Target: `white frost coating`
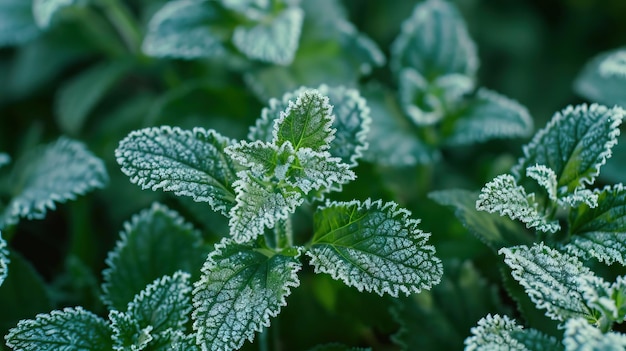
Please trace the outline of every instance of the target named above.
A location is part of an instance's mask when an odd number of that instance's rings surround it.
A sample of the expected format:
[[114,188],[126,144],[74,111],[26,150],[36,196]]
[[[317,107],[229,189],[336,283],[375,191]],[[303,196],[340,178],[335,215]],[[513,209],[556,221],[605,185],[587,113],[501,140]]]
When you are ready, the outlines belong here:
[[380,295],[387,294],[397,297],[400,291],[406,295],[419,292],[423,289],[428,289],[439,282],[443,273],[441,262],[435,255],[435,247],[425,244],[430,235],[417,228],[419,220],[410,218],[410,212],[391,202],[373,201],[369,199],[363,202],[358,201],[344,202],[329,202],[315,213],[315,233],[311,246],[306,253],[310,257],[316,273],[328,273],[334,279],[343,281],[347,285],[356,287],[360,291],[374,292]]
[[194,285],[193,296],[194,310],[192,314],[193,327],[197,335],[197,344],[205,351],[230,350],[239,349],[246,340],[252,341],[256,332],[270,326],[270,318],[278,315],[292,289],[300,285],[297,273],[301,268],[300,262],[295,258],[277,254],[270,258],[254,250],[254,246],[237,244],[229,239],[223,239],[209,255],[202,269],[203,277]]
[[626,49],[617,51],[611,54],[600,63],[599,67],[599,71],[600,75],[606,78],[616,77],[621,78],[626,78]]
[[75,3],[75,0],[34,0],[32,4],[33,14],[36,23],[39,28],[44,29],[48,28],[52,19],[56,13],[64,7],[70,6]]
[[0,287],[8,275],[8,266],[10,262],[9,255],[9,253],[7,249],[7,245],[6,241],[2,238],[2,234],[0,231]]
[[547,192],[550,200],[557,201],[557,177],[553,170],[543,165],[536,164],[535,166],[529,166],[526,170],[526,175],[531,178],[536,180],[538,184],[544,188]]
[[202,128],[195,128],[191,130],[183,130],[177,127],[162,126],[134,131],[121,141],[115,152],[118,164],[131,181],[145,189],[171,191],[180,196],[189,196],[199,202],[208,202],[213,209],[226,215],[234,203],[234,192],[231,185],[235,180],[236,169],[229,157],[225,154],[224,149],[229,145],[234,144],[234,140],[227,138],[212,130],[206,130]]
[[111,351],[110,329],[106,321],[81,307],[56,310],[46,314],[39,314],[33,319],[24,319],[19,321],[16,327],[12,328],[5,337],[6,345],[12,349],[26,351],[57,351],[63,349],[74,350]]
[[[587,306],[598,311],[599,319],[605,316],[619,322],[619,319],[624,317],[623,310],[623,306],[617,306],[616,299],[623,303],[623,296],[620,296],[623,291],[621,291],[623,281],[622,276],[612,285],[605,281],[601,278],[596,276],[583,276],[575,279],[579,285],[579,289],[586,302]],[[622,312],[620,313],[621,308]]]
[[294,149],[290,141],[286,141],[279,147],[274,144],[258,140],[253,142],[240,141],[226,148],[225,151],[232,159],[236,161],[244,167],[249,169],[255,176],[273,176],[280,180],[284,180],[288,171],[296,158]]
[[599,329],[591,325],[583,318],[572,318],[565,323],[565,329],[563,343],[566,351],[606,350],[622,350],[626,348],[626,334],[611,332],[604,333]]
[[578,206],[583,203],[592,208],[598,206],[598,195],[594,191],[587,189],[583,189],[579,187],[575,189],[573,193],[567,195],[559,199],[558,203],[562,206],[572,206],[570,207]]
[[190,296],[191,291],[190,278],[190,274],[181,271],[177,271],[171,276],[164,276],[157,279],[143,290],[128,304],[127,313],[134,317],[142,328],[152,326],[154,333],[164,332],[168,329],[179,330],[184,330],[188,320],[188,316],[192,308]]
[[138,321],[129,313],[122,312],[115,310],[109,311],[109,318],[111,322],[111,326],[112,333],[111,338],[113,342],[113,351],[140,351],[145,349],[148,344],[153,340],[153,336],[152,331],[153,327],[149,325],[143,328],[140,326]]
[[522,177],[526,168],[531,165],[542,164],[550,168],[559,176],[558,181],[559,188],[565,186],[569,192],[586,184],[592,184],[599,173],[601,167],[611,155],[611,149],[617,142],[617,138],[620,133],[619,127],[626,112],[620,107],[616,106],[612,108],[596,104],[589,105],[583,104],[575,107],[569,106],[554,115],[546,127],[537,132],[529,144],[523,147],[523,156],[511,170],[518,180]]
[[517,185],[513,176],[508,174],[504,174],[498,176],[488,183],[482,188],[476,203],[476,209],[480,211],[486,211],[490,213],[497,213],[503,216],[507,216],[514,220],[519,220],[526,224],[527,229],[536,227],[540,231],[553,233],[561,229],[557,220],[549,220],[544,214],[540,213],[533,193],[527,195],[523,187]]
[[299,44],[300,35],[304,17],[304,11],[296,7],[292,7],[284,10],[272,18],[264,18],[259,20],[256,24],[251,27],[240,25],[235,28],[232,38],[232,42],[235,47],[251,59],[256,59],[272,63],[283,65],[288,65],[293,61]]
[[272,142],[276,120],[280,118],[281,113],[287,109],[290,101],[295,101],[302,93],[312,89],[305,87],[300,87],[299,89],[284,94],[281,99],[271,98],[268,103],[268,106],[263,108],[261,112],[261,117],[256,120],[255,125],[250,127],[248,135],[248,139],[252,141],[258,141]]
[[594,274],[575,257],[565,254],[546,246],[542,242],[531,247],[519,246],[508,248],[503,248],[498,252],[505,256],[504,262],[512,269],[512,276],[524,287],[527,294],[539,309],[546,309],[546,316],[555,320],[564,321],[568,319],[577,317],[592,318],[592,311],[586,304],[578,279],[586,275],[592,279]]
[[296,153],[301,169],[295,170],[293,176],[288,178],[287,181],[291,186],[301,189],[305,194],[323,188],[329,188],[345,184],[357,178],[353,171],[349,169],[349,165],[342,163],[341,159],[337,157],[332,157],[330,153],[326,151],[317,152],[307,148],[301,148]]
[[490,350],[511,351],[515,350],[522,351],[538,351],[543,350],[548,351],[563,350],[556,338],[548,336],[534,329],[525,329],[507,316],[493,315],[490,314],[478,321],[477,326],[471,328],[472,336],[465,339],[465,351],[483,351]]
[[17,194],[8,205],[5,214],[5,223],[0,223],[0,229],[3,225],[16,223],[21,216],[30,219],[40,219],[45,217],[47,209],[55,210],[57,202],[61,203],[75,199],[77,195],[83,195],[93,189],[105,187],[108,182],[108,176],[103,161],[92,154],[83,143],[63,137],[62,136],[56,142],[39,148],[23,156],[16,162],[13,177],[14,184],[20,184],[21,188],[15,190]]

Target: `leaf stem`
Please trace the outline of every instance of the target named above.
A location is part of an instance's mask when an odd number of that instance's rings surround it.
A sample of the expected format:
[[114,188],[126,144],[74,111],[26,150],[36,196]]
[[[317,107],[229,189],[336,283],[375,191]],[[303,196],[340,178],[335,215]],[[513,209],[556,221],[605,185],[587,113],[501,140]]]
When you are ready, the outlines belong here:
[[138,26],[129,9],[122,3],[118,0],[101,0],[100,4],[105,14],[124,42],[129,51],[134,54],[138,54],[140,52],[141,36]]

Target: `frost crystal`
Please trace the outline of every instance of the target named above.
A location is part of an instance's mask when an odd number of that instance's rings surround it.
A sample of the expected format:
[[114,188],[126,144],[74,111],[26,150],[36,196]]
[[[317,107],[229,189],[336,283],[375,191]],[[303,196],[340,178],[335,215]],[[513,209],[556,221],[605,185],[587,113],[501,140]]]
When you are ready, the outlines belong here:
[[565,328],[563,344],[566,351],[602,350],[624,350],[626,347],[626,335],[620,333],[610,332],[603,334],[599,329],[592,326],[583,318],[572,318],[565,323]]
[[465,341],[465,351],[505,350],[510,351],[516,350],[521,351],[556,350],[563,350],[554,337],[547,336],[533,329],[525,329],[517,324],[515,321],[506,316],[494,315],[490,314],[478,321],[477,326],[471,329],[472,336],[468,337]]
[[8,275],[8,266],[10,262],[9,255],[9,253],[7,249],[7,245],[6,241],[2,238],[2,234],[0,231],[0,287]]

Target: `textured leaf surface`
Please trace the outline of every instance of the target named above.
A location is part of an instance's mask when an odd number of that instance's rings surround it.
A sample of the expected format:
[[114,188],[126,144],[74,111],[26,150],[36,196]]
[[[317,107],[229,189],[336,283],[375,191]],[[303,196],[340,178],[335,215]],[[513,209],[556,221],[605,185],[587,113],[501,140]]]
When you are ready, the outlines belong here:
[[4,0],[0,2],[0,47],[22,44],[38,36],[40,32],[36,24],[32,11],[32,5],[30,1],[18,0]]
[[475,75],[478,65],[478,60],[475,45],[470,37],[464,22],[454,5],[450,2],[439,0],[428,0],[416,6],[410,18],[403,22],[401,32],[393,43],[391,49],[391,68],[398,73],[402,68],[411,67],[415,69],[429,81],[439,76],[454,73],[460,73],[471,77]]
[[622,184],[594,191],[598,197],[597,202],[598,206],[592,208],[587,204],[583,204],[571,210],[569,220],[570,226],[571,242],[565,246],[568,252],[587,259],[593,257],[607,264],[617,262],[626,266],[626,189]]
[[297,49],[304,16],[303,10],[299,8],[293,7],[285,9],[268,20],[263,20],[249,27],[242,25],[235,28],[232,39],[234,46],[248,57],[254,59],[282,65],[289,65],[293,60]]
[[593,276],[592,272],[574,257],[559,252],[540,243],[531,247],[521,246],[510,248],[503,248],[498,252],[505,255],[505,263],[512,268],[512,275],[525,289],[527,294],[539,309],[545,309],[547,316],[555,320],[564,321],[570,318],[580,317],[585,318],[592,318],[592,312],[586,304],[577,280],[584,276]]
[[287,179],[289,184],[300,189],[306,193],[323,188],[328,188],[348,183],[350,181],[356,179],[355,173],[349,169],[349,165],[342,162],[341,158],[332,157],[330,153],[326,151],[318,152],[307,149],[301,149],[296,152],[300,168],[294,169],[292,176]]
[[150,343],[149,351],[199,351],[200,347],[196,343],[195,334],[185,334],[179,331],[168,330],[155,336]]
[[408,211],[400,208],[394,203],[385,203],[368,200],[364,202],[353,201],[344,203],[333,202],[317,210],[314,215],[315,233],[310,247],[307,252],[317,273],[328,273],[335,279],[355,287],[360,291],[372,291],[382,295],[386,293],[396,297],[400,291],[406,295],[419,292],[423,289],[429,289],[439,282],[443,272],[440,260],[434,256],[435,250],[433,246],[425,244],[430,235],[417,228],[419,221],[411,218]]
[[32,9],[34,18],[37,24],[40,28],[45,29],[50,26],[51,21],[57,12],[65,7],[73,5],[77,0],[33,0],[32,5]]
[[6,242],[3,238],[1,232],[0,233],[0,287],[8,275],[8,266],[10,262],[9,255],[9,253],[7,249],[7,244]]
[[563,344],[566,351],[604,350],[622,350],[626,348],[626,334],[610,332],[604,334],[598,329],[589,324],[584,318],[571,318],[565,324],[565,328]]
[[131,314],[114,310],[109,313],[109,318],[111,322],[112,335],[111,338],[114,341],[113,350],[118,351],[140,351],[146,349],[149,342],[153,340],[151,332],[152,327],[150,326],[142,329],[138,322]]
[[626,49],[621,49],[611,54],[607,57],[600,63],[599,70],[601,75],[608,78],[612,77],[616,77],[626,79]]
[[197,333],[197,342],[206,350],[224,350],[239,349],[247,339],[252,341],[255,333],[270,325],[270,317],[275,317],[286,304],[286,298],[290,293],[292,287],[296,287],[300,284],[296,274],[302,267],[297,258],[278,255],[269,257],[255,250],[254,246],[236,244],[224,239],[209,256],[202,270],[203,275],[200,281],[196,283],[193,293],[194,311],[192,315],[194,329]]
[[56,203],[63,203],[96,188],[103,188],[108,182],[108,176],[103,161],[92,154],[83,143],[62,137],[55,142],[49,145],[41,147],[26,154],[17,161],[12,176],[12,181],[15,185],[12,199],[5,211],[4,224],[0,222],[0,226],[16,223],[20,217],[41,219],[45,216],[47,209],[56,209]]
[[465,341],[465,351],[498,350],[511,350],[528,351],[551,350],[555,351],[564,349],[555,338],[547,336],[536,330],[532,329],[524,329],[513,320],[506,316],[494,315],[490,314],[478,321],[477,326],[471,329],[472,336],[468,337]]
[[35,319],[21,320],[15,328],[11,329],[5,338],[8,346],[16,350],[33,351],[83,350],[106,351],[112,350],[111,339],[111,332],[106,322],[96,315],[81,308],[66,308],[62,310],[55,310],[48,314],[38,314]]
[[549,219],[539,211],[539,207],[535,200],[534,194],[527,194],[523,187],[517,184],[514,177],[508,174],[503,174],[495,178],[483,187],[476,202],[476,209],[480,211],[486,211],[490,213],[497,213],[515,220],[519,220],[526,224],[527,228],[536,228],[541,231],[554,233],[560,229],[559,221]]
[[620,48],[599,54],[587,63],[575,81],[574,88],[578,94],[591,101],[600,103],[611,106],[616,104],[626,108],[626,96],[623,92],[626,87],[626,80],[623,75],[606,75],[608,66],[601,70],[601,67],[606,64],[607,60],[614,55],[621,55],[620,52],[623,52],[624,48]]
[[196,276],[205,259],[208,250],[202,247],[200,233],[196,231],[175,212],[162,205],[154,203],[151,207],[134,216],[130,221],[126,222],[114,249],[109,254],[106,261],[108,267],[103,271],[103,301],[111,308],[121,311],[125,311],[129,302],[149,284],[165,275],[171,275],[179,270],[191,273]]
[[130,177],[130,181],[146,189],[170,191],[177,195],[190,196],[196,201],[208,202],[214,210],[226,214],[234,205],[235,196],[232,184],[236,178],[234,165],[224,151],[227,146],[233,144],[234,141],[222,136],[215,131],[196,128],[190,131],[174,127],[163,126],[159,128],[148,128],[132,132],[120,142],[115,154],[123,172]]
[[599,173],[600,168],[611,154],[611,148],[616,144],[620,125],[625,112],[619,107],[609,108],[595,104],[588,106],[584,104],[574,107],[570,106],[561,111],[556,113],[546,127],[536,133],[531,142],[523,148],[524,155],[512,170],[521,185],[526,168],[538,164],[545,165],[554,171],[557,175],[559,188],[565,187],[569,193],[585,184],[592,184]]
[[203,0],[174,0],[166,3],[152,18],[149,23],[147,32],[142,45],[143,52],[149,56],[162,57],[170,57],[188,59],[221,55],[225,52],[223,35],[217,25],[212,25],[220,20],[221,15],[214,2]]
[[61,89],[56,97],[56,115],[58,123],[63,131],[70,134],[77,134],[82,128],[91,111],[107,92],[126,71],[131,67],[129,63],[124,61],[113,61],[96,65],[83,72],[66,83]]
[[462,145],[485,141],[497,138],[505,138],[524,137],[529,136],[533,129],[533,121],[527,109],[516,101],[510,99],[493,91],[481,87],[469,103],[468,107],[462,111],[461,118],[455,121],[453,130],[450,135],[446,137],[445,143],[451,145]]
[[284,180],[287,176],[289,170],[295,160],[295,154],[293,146],[290,142],[285,142],[279,147],[272,143],[257,141],[251,143],[246,141],[240,141],[225,149],[225,152],[234,160],[240,163],[243,167],[247,168],[256,176],[263,176],[274,177],[279,180]]

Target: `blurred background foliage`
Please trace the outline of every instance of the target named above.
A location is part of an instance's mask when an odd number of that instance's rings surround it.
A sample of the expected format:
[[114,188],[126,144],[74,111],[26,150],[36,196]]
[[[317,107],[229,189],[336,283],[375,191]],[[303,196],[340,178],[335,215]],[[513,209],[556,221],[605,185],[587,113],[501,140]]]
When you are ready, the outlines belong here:
[[[60,206],[43,220],[23,221],[3,235],[8,238],[14,256],[10,274],[22,274],[28,285],[46,287],[25,292],[0,291],[0,336],[20,319],[65,306],[80,305],[101,314],[104,310],[97,296],[106,254],[112,248],[124,221],[157,199],[177,210],[212,242],[227,233],[225,219],[211,211],[208,206],[160,192],[143,191],[121,173],[113,155],[119,141],[131,131],[143,127],[167,124],[190,128],[196,126],[215,129],[226,136],[243,138],[266,102],[266,95],[281,87],[272,83],[288,76],[291,84],[345,84],[353,87],[375,81],[391,85],[388,66],[376,68],[368,76],[356,72],[353,54],[342,48],[301,45],[290,76],[282,69],[240,58],[183,60],[149,58],[138,53],[140,40],[151,16],[165,1],[124,0],[125,7],[136,23],[129,31],[119,31],[99,14],[107,11],[107,1],[93,11],[85,7],[63,12],[51,28],[20,45],[0,47],[0,150],[15,159],[35,146],[65,135],[85,142],[90,150],[105,161],[111,179],[108,187]],[[480,59],[479,78],[480,84],[515,99],[528,108],[535,122],[535,129],[541,128],[556,110],[585,101],[573,91],[572,84],[584,65],[598,53],[626,45],[626,1],[616,0],[456,0],[477,47]],[[447,149],[441,162],[397,169],[364,162],[356,170],[359,179],[346,187],[335,199],[374,198],[397,201],[422,219],[422,229],[433,233],[432,240],[452,276],[461,276],[458,266],[480,278],[463,286],[458,279],[417,298],[421,310],[413,314],[426,320],[411,322],[418,326],[429,322],[427,316],[446,313],[437,303],[455,304],[463,299],[462,287],[478,292],[486,286],[500,286],[501,276],[494,263],[498,255],[469,234],[450,212],[425,197],[432,189],[461,188],[476,190],[495,175],[506,171],[520,154],[526,140],[490,141],[470,148]],[[304,273],[301,288],[295,290],[281,316],[272,322],[272,331],[280,334],[282,350],[301,350],[321,342],[335,341],[381,349],[396,349],[391,340],[399,327],[389,310],[402,311],[390,299],[361,293],[326,278]],[[371,38],[387,56],[392,41],[418,1],[342,0],[346,15],[359,31]],[[308,37],[306,21],[324,23],[330,1],[302,0],[306,13],[303,40]],[[507,309],[484,302],[485,311],[469,311],[464,317],[450,316],[469,328],[483,315]],[[459,347],[470,329],[447,341]],[[84,92],[80,100],[72,99],[72,89]],[[471,268],[458,262],[472,260]],[[305,212],[300,215],[304,222],[310,220]],[[311,227],[302,225],[303,236]],[[505,294],[495,291],[506,301]]]

